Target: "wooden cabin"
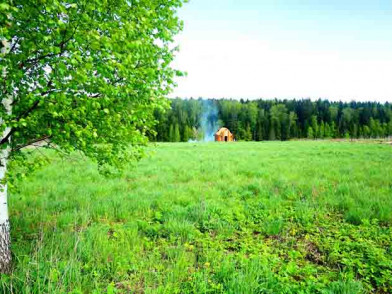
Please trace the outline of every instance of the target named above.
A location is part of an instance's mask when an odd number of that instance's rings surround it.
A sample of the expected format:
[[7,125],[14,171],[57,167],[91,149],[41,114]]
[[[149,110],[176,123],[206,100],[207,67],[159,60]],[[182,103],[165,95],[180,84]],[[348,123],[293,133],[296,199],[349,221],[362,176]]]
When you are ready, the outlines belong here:
[[232,133],[231,133],[229,129],[222,127],[215,133],[215,141],[221,141],[225,142],[234,141],[234,137]]

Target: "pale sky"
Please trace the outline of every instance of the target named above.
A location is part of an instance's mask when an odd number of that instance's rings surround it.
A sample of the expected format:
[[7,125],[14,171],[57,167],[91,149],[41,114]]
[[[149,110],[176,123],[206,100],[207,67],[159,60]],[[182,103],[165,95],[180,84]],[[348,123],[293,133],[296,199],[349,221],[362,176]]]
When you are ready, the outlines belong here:
[[343,101],[358,100],[392,101],[392,0],[192,0],[180,10],[180,16],[185,22],[185,29],[176,39],[181,48],[173,67],[187,72],[188,76],[178,79],[178,87],[171,96],[175,97],[236,98],[324,98]]

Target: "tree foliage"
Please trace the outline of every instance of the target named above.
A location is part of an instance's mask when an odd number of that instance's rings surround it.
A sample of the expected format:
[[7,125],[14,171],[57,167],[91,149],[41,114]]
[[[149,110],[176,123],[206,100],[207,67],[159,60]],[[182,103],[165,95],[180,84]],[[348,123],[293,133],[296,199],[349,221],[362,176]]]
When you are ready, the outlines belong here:
[[182,5],[182,0],[161,1],[157,0],[72,0],[68,1],[50,0],[6,0],[0,7],[0,39],[9,44],[9,53],[0,57],[0,70],[7,73],[0,85],[0,97],[12,96],[12,114],[7,115],[3,107],[0,112],[2,118],[1,131],[13,127],[0,143],[3,147],[8,144],[8,138],[13,137],[10,146],[14,157],[20,155],[20,148],[45,140],[50,142],[50,146],[66,153],[77,150],[96,160],[100,167],[111,166],[121,167],[129,159],[141,157],[141,144],[146,142],[146,133],[153,127],[153,109],[162,109],[167,106],[166,96],[173,86],[173,77],[180,73],[172,69],[170,65],[176,50],[172,45],[174,35],[180,31],[182,25],[176,14],[176,9]]

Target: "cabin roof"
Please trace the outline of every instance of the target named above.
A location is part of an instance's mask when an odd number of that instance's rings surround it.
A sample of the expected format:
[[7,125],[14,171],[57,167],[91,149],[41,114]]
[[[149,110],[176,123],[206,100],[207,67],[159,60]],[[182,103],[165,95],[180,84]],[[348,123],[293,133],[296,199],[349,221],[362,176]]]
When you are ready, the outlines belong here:
[[217,135],[221,135],[225,133],[227,133],[231,134],[230,130],[227,128],[223,127],[219,129],[215,134]]

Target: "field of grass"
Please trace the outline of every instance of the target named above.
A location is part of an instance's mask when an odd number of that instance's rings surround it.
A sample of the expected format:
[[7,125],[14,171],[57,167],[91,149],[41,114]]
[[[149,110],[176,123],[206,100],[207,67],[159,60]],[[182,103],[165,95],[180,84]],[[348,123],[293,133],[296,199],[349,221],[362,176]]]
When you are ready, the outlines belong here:
[[0,290],[5,293],[289,293],[392,293],[392,147],[387,145],[364,143],[313,141],[297,142],[279,142],[193,143],[161,144],[147,148],[150,155],[119,178],[104,178],[98,174],[93,164],[78,156],[66,161],[59,160],[20,183],[20,191],[9,196],[12,231],[14,267],[13,275],[0,277]]

